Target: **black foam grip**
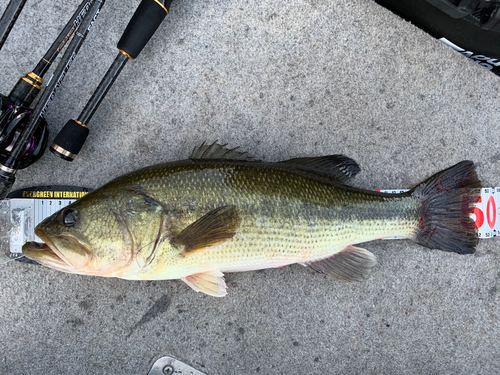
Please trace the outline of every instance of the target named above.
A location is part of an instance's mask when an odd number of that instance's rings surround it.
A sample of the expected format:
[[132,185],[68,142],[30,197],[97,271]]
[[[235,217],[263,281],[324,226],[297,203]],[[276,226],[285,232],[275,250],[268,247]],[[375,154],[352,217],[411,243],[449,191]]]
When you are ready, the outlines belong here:
[[162,22],[166,15],[171,2],[172,1],[166,1],[163,7],[158,1],[152,0],[142,0],[125,30],[117,45],[118,49],[127,53],[132,58],[136,58],[148,42]]
[[89,133],[89,129],[87,127],[83,126],[74,120],[69,120],[58,134],[50,147],[51,151],[58,156],[66,160],[70,161],[74,160],[75,156],[79,153]]

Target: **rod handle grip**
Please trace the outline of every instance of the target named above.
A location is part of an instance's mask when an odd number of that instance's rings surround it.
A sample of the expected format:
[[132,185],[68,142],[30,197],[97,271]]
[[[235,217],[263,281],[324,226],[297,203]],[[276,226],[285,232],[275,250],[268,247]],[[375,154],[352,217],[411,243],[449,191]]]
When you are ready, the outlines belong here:
[[64,126],[55,138],[50,148],[50,151],[59,157],[70,162],[74,160],[84,144],[89,133],[89,129],[85,125],[78,121],[74,120],[69,120]]
[[117,45],[118,49],[127,55],[131,58],[135,58],[137,57],[156,31],[167,14],[172,0],[167,0],[164,5],[158,0],[142,0],[125,30]]

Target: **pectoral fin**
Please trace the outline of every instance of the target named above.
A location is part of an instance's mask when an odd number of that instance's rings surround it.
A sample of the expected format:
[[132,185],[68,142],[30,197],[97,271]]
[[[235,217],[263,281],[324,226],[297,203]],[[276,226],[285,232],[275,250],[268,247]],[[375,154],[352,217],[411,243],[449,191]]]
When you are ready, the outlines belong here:
[[227,293],[226,289],[227,289],[223,276],[224,276],[222,272],[215,270],[217,271],[212,271],[190,275],[185,277],[181,279],[183,281],[193,289],[197,292],[201,292],[215,297],[224,297]]
[[376,265],[376,257],[370,252],[364,249],[355,247],[351,245],[343,250],[328,258],[316,262],[306,263],[306,265],[317,271],[328,275],[340,281],[349,282],[366,280],[370,276],[372,268]]
[[187,227],[171,240],[171,244],[175,246],[182,246],[183,248],[181,255],[186,255],[206,248],[211,246],[215,246],[223,242],[232,238],[236,233],[241,222],[236,206],[224,206],[211,211]]

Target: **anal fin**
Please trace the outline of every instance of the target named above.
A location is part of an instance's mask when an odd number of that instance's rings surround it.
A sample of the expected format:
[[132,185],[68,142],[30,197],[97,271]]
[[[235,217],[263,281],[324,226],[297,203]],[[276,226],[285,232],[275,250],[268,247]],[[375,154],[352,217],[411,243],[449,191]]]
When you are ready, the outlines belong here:
[[351,245],[341,251],[328,258],[306,264],[306,265],[319,272],[330,276],[340,281],[348,282],[361,281],[366,279],[370,276],[372,268],[377,264],[376,257],[370,252],[364,249],[355,247]]
[[223,276],[224,276],[222,272],[217,270],[201,273],[195,274],[187,276],[181,279],[183,281],[194,290],[197,292],[201,292],[215,297],[224,297],[227,293],[226,289],[227,289]]

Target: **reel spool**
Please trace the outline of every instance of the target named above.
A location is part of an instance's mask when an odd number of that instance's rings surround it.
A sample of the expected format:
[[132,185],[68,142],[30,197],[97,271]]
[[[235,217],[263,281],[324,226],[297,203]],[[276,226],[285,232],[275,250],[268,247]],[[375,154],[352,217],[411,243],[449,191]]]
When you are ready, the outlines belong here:
[[[17,106],[13,103],[4,95],[0,95],[1,106],[0,113],[0,164],[8,159],[14,147],[29,122],[32,109],[22,106]],[[41,158],[48,143],[49,131],[48,124],[42,116],[35,127],[35,130],[22,153],[19,164],[19,169],[24,169],[37,161]]]

